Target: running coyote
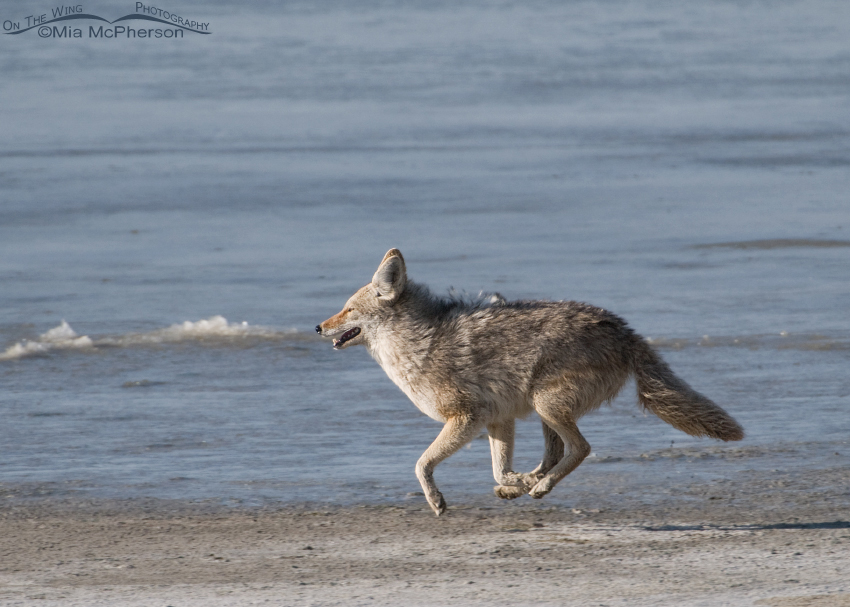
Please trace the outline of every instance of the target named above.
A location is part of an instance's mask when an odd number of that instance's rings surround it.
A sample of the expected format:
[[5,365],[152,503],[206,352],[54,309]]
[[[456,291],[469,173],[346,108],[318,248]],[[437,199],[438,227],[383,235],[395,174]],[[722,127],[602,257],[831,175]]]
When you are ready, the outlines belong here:
[[[405,261],[397,248],[386,253],[371,282],[353,295],[339,313],[315,327],[318,334],[334,338],[333,347],[338,350],[362,343],[389,376],[424,414],[446,425],[418,461],[415,470],[428,502],[438,517],[447,507],[433,479],[434,467],[477,436],[485,426],[489,434],[496,495],[507,500],[526,494],[540,499],[586,458],[592,449],[575,424],[580,417],[615,397],[630,375],[636,378],[639,403],[673,426],[693,436],[706,436],[727,441],[743,439],[743,429],[729,414],[676,376],[654,350],[619,317],[603,309],[579,302],[521,301],[509,302],[496,294],[473,301],[435,296],[424,286],[407,279]],[[512,468],[515,420],[534,411],[542,418],[545,448],[542,462],[529,473],[515,473]]]

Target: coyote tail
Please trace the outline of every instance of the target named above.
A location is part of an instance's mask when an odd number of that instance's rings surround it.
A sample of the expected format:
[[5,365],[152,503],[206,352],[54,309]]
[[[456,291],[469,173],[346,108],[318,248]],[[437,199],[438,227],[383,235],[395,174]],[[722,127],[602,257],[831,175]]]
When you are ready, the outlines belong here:
[[637,384],[638,396],[640,404],[666,422],[692,436],[706,436],[726,441],[736,441],[744,438],[744,430],[727,412],[710,400],[690,387],[686,382],[677,377],[650,345],[637,336],[636,342],[633,360],[633,371]]

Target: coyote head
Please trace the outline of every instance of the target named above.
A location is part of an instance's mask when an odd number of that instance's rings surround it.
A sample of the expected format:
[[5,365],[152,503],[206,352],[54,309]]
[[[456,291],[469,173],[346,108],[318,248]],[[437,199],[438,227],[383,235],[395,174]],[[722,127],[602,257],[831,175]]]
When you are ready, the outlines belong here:
[[407,281],[405,262],[399,250],[391,249],[384,257],[372,279],[371,283],[358,290],[346,303],[341,312],[316,326],[316,331],[323,336],[334,337],[333,347],[338,350],[353,345],[368,344],[378,325],[384,317],[391,314],[391,308],[404,291]]

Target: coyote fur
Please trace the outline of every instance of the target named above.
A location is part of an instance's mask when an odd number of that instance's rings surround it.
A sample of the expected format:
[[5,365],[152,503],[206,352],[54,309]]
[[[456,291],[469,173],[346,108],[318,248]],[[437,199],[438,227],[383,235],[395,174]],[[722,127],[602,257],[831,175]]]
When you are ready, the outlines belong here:
[[[693,436],[706,436],[727,441],[743,439],[743,429],[729,414],[676,376],[650,345],[617,316],[601,308],[578,302],[524,301],[508,302],[497,294],[472,301],[433,295],[426,287],[407,279],[405,262],[398,249],[389,250],[369,283],[355,293],[340,312],[315,328],[323,336],[334,337],[333,346],[337,350],[364,344],[381,367],[422,412],[446,425],[417,462],[415,471],[429,505],[439,517],[447,506],[433,479],[434,467],[476,437],[485,427],[489,435],[496,495],[507,500],[526,494],[540,499],[587,457],[592,449],[575,424],[580,417],[614,398],[631,375],[636,379],[639,403],[669,424]],[[515,420],[535,411],[542,420],[545,449],[541,463],[529,473],[516,473],[512,467]]]

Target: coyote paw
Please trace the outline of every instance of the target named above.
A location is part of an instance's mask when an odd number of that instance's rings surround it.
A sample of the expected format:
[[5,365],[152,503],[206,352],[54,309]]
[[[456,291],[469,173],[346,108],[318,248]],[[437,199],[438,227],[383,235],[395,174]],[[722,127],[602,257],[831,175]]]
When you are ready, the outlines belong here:
[[553,488],[547,484],[549,483],[538,482],[529,492],[530,497],[536,499],[540,499],[549,493]]
[[436,492],[436,495],[432,496],[427,496],[427,500],[432,509],[438,517],[446,511],[446,503],[443,496],[440,492]]
[[529,487],[523,486],[509,486],[499,485],[493,488],[495,495],[501,499],[515,499],[523,495],[529,491]]

